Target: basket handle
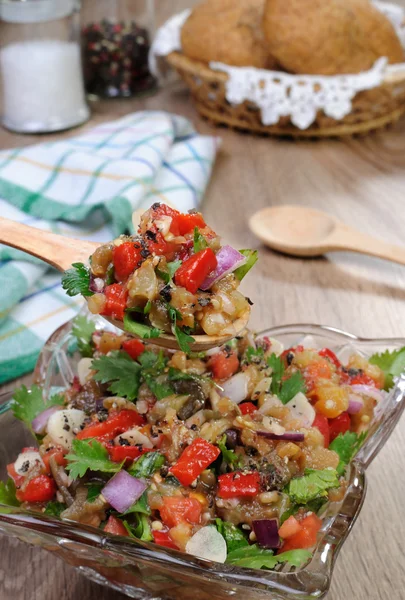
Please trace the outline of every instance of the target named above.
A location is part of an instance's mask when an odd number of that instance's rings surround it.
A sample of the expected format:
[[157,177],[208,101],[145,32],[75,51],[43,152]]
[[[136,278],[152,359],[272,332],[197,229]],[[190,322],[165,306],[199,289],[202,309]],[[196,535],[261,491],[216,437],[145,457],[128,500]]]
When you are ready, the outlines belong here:
[[394,84],[398,83],[405,82],[405,64],[403,64],[399,69],[392,72],[387,72],[384,77],[383,82],[383,83],[388,84]]

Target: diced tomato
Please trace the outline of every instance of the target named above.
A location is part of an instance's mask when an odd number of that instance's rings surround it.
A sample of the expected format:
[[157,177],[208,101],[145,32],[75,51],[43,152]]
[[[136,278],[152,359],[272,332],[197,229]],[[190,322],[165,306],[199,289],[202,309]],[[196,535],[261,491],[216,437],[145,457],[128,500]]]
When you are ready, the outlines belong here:
[[216,460],[220,453],[220,449],[212,444],[201,438],[197,438],[185,449],[175,464],[170,468],[170,472],[179,480],[181,484],[187,486],[191,484],[210,464]]
[[179,246],[175,243],[166,241],[163,236],[162,233],[155,228],[155,230],[151,230],[150,237],[147,236],[147,247],[149,252],[154,255],[159,256],[165,256],[167,260],[171,261],[174,257],[177,250]]
[[191,524],[198,524],[200,520],[202,510],[202,506],[199,501],[193,498],[188,498],[180,496],[163,497],[163,506],[159,509],[162,520],[167,527],[171,528],[183,522],[187,522]]
[[320,351],[319,350],[319,355],[330,360],[335,366],[338,369],[340,369],[342,365],[337,357],[334,352],[327,348],[325,348]]
[[339,434],[344,433],[350,430],[351,425],[351,421],[350,416],[347,412],[344,412],[337,417],[329,420],[329,430],[330,442],[332,442]]
[[120,463],[125,460],[126,464],[134,460],[144,453],[136,446],[114,446],[110,444],[106,446],[110,457],[113,462]]
[[159,545],[177,550],[179,550],[177,546],[170,537],[168,531],[162,530],[158,531],[152,530],[152,534],[154,539],[154,542]]
[[19,475],[16,471],[14,464],[15,463],[12,463],[7,465],[7,472],[9,476],[14,482],[17,488],[21,486],[26,478],[22,475]]
[[45,465],[47,473],[51,473],[50,464],[50,460],[53,456],[57,465],[66,467],[67,463],[63,449],[59,447],[55,447],[50,450],[43,455],[42,459]]
[[127,353],[135,360],[145,351],[145,346],[142,341],[134,338],[128,340],[123,343],[122,348]]
[[294,516],[290,516],[283,524],[280,528],[278,532],[280,537],[284,539],[287,539],[291,537],[301,531],[302,527],[298,520]]
[[206,224],[203,217],[201,213],[197,213],[185,214],[180,213],[175,219],[179,235],[183,236],[188,233],[194,231],[195,227],[202,229],[206,227]]
[[219,489],[218,494],[219,497],[225,499],[241,497],[254,497],[260,492],[260,475],[257,471],[249,473],[236,472],[220,475],[218,478]]
[[371,377],[364,373],[359,373],[359,374],[352,377],[351,378],[349,374],[350,380],[350,385],[365,385],[370,386],[377,387],[376,384],[375,380],[371,378]]
[[318,414],[317,414],[313,423],[312,426],[313,427],[317,428],[323,436],[324,438],[324,444],[325,448],[329,448],[330,438],[329,427],[329,423],[328,419],[324,415]]
[[142,254],[141,256],[142,247],[140,243],[129,242],[125,242],[122,244],[113,248],[113,260],[115,275],[116,279],[120,281],[126,280],[141,264],[143,259]]
[[216,353],[208,362],[208,366],[212,372],[214,379],[218,380],[222,380],[230,378],[234,374],[236,373],[239,367],[239,360],[236,352],[230,351],[222,351]]
[[301,528],[299,531],[287,539],[280,550],[280,552],[283,552],[291,550],[310,548],[316,544],[317,534],[322,525],[322,520],[313,513],[299,521]]
[[215,254],[211,248],[206,248],[194,254],[184,261],[175,274],[175,283],[179,286],[186,288],[190,293],[195,294],[207,277],[217,266],[217,260]]
[[56,492],[56,485],[53,479],[46,475],[40,475],[30,480],[23,491],[19,489],[18,498],[21,502],[36,503],[43,503],[52,500]]
[[247,415],[255,413],[257,410],[257,406],[251,402],[244,402],[239,405],[242,415]]
[[105,316],[108,316],[122,321],[124,318],[124,313],[126,306],[128,291],[120,284],[113,284],[106,287],[104,293],[106,297],[106,302],[103,310],[101,314]]
[[83,439],[96,438],[105,440],[114,438],[118,435],[123,433],[134,427],[144,425],[145,421],[144,419],[137,411],[124,409],[119,412],[109,416],[106,421],[93,423],[86,426],[82,431],[77,434],[77,439]]
[[104,527],[104,531],[111,534],[116,535],[127,537],[129,536],[129,534],[121,520],[112,515],[108,519],[106,526]]

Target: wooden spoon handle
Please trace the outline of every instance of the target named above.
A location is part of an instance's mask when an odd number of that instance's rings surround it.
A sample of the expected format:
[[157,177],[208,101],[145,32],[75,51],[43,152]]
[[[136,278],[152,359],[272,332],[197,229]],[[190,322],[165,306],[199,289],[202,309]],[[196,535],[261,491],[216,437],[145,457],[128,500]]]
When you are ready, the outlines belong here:
[[99,245],[99,244],[66,237],[51,233],[0,217],[0,243],[2,243],[30,254],[46,262],[60,271],[67,270],[74,262],[87,262],[89,257]]
[[394,262],[405,266],[405,247],[388,243],[369,235],[363,233],[344,225],[340,225],[330,237],[327,242],[336,250],[352,251],[376,257]]

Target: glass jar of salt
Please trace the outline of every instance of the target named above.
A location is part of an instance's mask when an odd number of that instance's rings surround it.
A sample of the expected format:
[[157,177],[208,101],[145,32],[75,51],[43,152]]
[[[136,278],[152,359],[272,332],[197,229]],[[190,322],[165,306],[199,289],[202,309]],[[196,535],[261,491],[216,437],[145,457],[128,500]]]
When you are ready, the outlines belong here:
[[149,92],[156,88],[156,82],[149,72],[148,63],[148,56],[151,37],[154,31],[154,0],[84,0],[82,14],[82,37],[84,72],[86,90],[90,96],[114,98],[119,97],[129,97]]
[[81,124],[88,119],[89,113],[84,90],[81,60],[80,35],[80,0],[0,0],[0,66],[1,70],[3,103],[2,110],[2,122],[5,127],[16,132],[29,133],[52,132],[70,128]]

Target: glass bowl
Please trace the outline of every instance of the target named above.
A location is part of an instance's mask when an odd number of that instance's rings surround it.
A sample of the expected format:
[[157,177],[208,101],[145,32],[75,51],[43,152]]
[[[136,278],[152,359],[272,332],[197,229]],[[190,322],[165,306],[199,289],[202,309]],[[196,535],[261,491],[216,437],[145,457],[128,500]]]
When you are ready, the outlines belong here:
[[[299,569],[285,565],[274,571],[244,569],[212,562],[148,543],[110,535],[97,529],[31,512],[0,505],[0,532],[53,552],[94,581],[120,591],[133,598],[147,600],[222,600],[232,598],[236,600],[305,600],[323,597],[328,591],[335,561],[342,545],[350,532],[364,502],[366,489],[366,469],[390,436],[405,407],[405,374],[403,374],[377,410],[366,441],[352,463],[347,476],[348,483],[346,495],[341,502],[327,504],[322,515],[323,523],[312,559]],[[260,333],[279,339],[286,347],[300,343],[315,347],[330,346],[342,359],[355,350],[366,356],[378,351],[405,346],[405,339],[388,339],[366,340],[333,328],[313,325],[290,325],[266,330]],[[71,321],[57,330],[47,342],[38,361],[33,378],[49,393],[55,388],[69,384],[72,379],[78,357],[72,353]],[[0,396],[0,477],[6,480],[6,465],[14,460],[22,447],[32,445],[32,437],[23,424],[15,419],[8,406],[9,395]],[[106,328],[106,321],[96,318],[97,329]]]

